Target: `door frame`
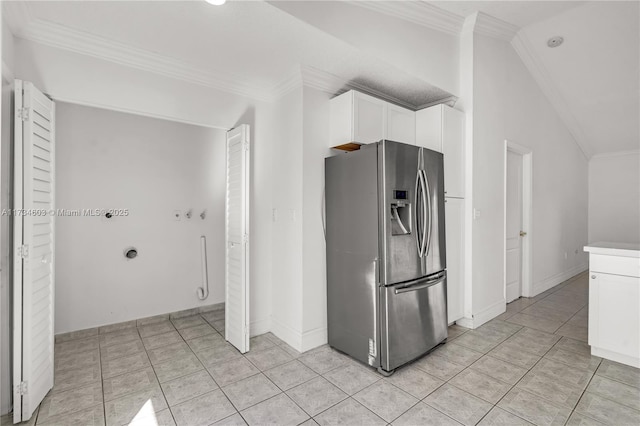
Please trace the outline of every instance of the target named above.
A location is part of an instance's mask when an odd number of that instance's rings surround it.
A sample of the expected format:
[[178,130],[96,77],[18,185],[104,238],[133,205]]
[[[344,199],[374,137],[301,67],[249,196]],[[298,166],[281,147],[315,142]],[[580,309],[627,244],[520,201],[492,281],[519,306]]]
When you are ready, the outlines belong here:
[[506,301],[506,286],[507,284],[506,269],[507,205],[507,151],[522,155],[522,230],[527,233],[526,237],[522,238],[521,245],[521,275],[522,297],[533,297],[532,274],[532,244],[533,230],[532,225],[533,167],[533,162],[532,158],[533,152],[530,148],[521,145],[509,140],[504,140],[503,162],[504,166],[503,189],[503,282],[503,294]]

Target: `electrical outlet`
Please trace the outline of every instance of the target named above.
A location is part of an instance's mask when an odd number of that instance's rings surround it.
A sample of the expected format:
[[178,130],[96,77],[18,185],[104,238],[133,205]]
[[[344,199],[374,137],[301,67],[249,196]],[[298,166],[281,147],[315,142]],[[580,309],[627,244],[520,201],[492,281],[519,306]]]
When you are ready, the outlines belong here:
[[474,208],[473,211],[473,218],[474,220],[478,220],[480,218],[481,214],[481,213],[480,209]]
[[180,221],[182,217],[182,214],[180,210],[174,210],[173,214],[176,221]]

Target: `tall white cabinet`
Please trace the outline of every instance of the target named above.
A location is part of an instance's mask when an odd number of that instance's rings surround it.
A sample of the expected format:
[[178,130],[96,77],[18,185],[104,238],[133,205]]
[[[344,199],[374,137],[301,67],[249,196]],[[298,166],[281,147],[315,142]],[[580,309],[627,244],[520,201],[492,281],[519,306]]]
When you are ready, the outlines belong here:
[[448,322],[452,323],[464,317],[464,286],[465,218],[465,165],[464,132],[464,116],[462,112],[442,104],[421,110],[416,112],[416,145],[443,153],[444,161],[445,195],[445,209],[447,272],[448,311]]

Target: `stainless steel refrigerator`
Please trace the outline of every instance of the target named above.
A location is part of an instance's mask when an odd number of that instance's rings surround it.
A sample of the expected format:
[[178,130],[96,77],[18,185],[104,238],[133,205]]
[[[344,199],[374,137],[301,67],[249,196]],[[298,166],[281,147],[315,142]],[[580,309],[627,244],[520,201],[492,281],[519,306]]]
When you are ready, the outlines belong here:
[[325,163],[328,335],[329,345],[386,373],[428,352],[447,338],[446,273],[444,207],[443,154],[428,149],[386,140],[366,145],[361,150],[326,158]]

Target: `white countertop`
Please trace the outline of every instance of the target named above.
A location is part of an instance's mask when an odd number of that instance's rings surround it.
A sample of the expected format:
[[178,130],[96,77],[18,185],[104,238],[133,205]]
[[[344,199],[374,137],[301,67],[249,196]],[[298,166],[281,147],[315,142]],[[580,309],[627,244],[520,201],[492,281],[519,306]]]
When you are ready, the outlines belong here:
[[640,258],[640,244],[609,242],[598,242],[592,243],[584,247],[584,251],[594,254],[598,254],[616,256]]

